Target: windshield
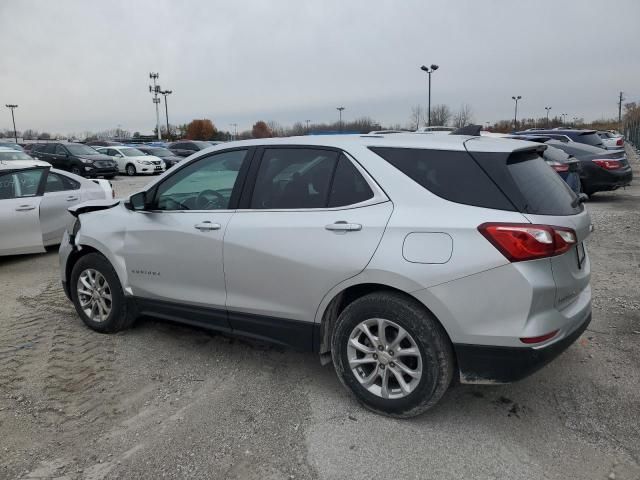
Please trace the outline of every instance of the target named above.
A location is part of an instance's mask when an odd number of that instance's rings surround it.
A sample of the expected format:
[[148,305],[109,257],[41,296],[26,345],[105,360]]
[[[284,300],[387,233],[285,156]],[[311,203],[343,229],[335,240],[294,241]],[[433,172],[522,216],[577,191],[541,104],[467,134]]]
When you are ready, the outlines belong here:
[[173,156],[173,154],[170,150],[163,148],[153,148],[151,149],[147,149],[145,150],[147,154],[156,156],[160,157],[164,157]]
[[208,148],[212,145],[208,142],[204,141],[193,141],[194,144],[198,145],[201,149]]
[[582,143],[594,146],[602,146],[603,144],[602,139],[595,133],[583,133],[578,136],[577,142],[578,140],[581,144]]
[[15,150],[17,151],[4,151],[0,152],[0,160],[32,160],[32,157],[23,152],[19,151]]
[[65,144],[66,147],[69,152],[74,155],[97,155],[100,153],[93,148],[89,146],[80,144]]
[[569,159],[569,155],[562,150],[551,147],[547,147],[543,154],[544,160],[560,163],[566,163]]
[[23,149],[19,144],[13,143],[0,143],[0,147],[1,146],[9,148],[16,150],[23,151]]
[[119,151],[123,154],[123,155],[128,157],[145,156],[145,154],[141,151],[136,148],[124,148]]

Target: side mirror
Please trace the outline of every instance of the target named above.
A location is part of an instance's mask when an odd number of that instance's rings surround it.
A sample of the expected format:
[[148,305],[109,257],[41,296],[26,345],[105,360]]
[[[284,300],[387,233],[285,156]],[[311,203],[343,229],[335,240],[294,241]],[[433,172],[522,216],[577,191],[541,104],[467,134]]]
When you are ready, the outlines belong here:
[[118,153],[114,155],[114,157],[119,158],[123,158],[123,155]]
[[128,200],[124,205],[131,210],[136,211],[144,211],[148,206],[147,191],[143,191],[137,193],[130,196]]

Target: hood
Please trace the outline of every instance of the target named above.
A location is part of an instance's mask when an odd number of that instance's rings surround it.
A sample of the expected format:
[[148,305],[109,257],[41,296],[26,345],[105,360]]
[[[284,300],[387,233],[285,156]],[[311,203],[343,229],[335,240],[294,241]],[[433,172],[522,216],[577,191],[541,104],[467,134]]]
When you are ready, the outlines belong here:
[[95,161],[102,161],[109,160],[114,161],[113,157],[101,153],[97,155],[80,155],[76,157],[78,158]]

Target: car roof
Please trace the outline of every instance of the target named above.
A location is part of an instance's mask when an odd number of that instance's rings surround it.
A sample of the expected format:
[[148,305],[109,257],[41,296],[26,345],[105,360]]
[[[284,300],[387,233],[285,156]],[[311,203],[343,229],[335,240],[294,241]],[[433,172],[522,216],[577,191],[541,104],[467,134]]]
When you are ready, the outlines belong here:
[[245,146],[249,147],[262,146],[295,145],[321,146],[340,148],[347,150],[351,147],[359,146],[367,148],[375,147],[416,148],[461,151],[468,150],[480,152],[509,152],[539,147],[539,145],[531,142],[520,140],[474,136],[452,135],[417,135],[413,133],[395,133],[386,135],[316,135],[246,140],[226,143],[211,148],[217,150]]

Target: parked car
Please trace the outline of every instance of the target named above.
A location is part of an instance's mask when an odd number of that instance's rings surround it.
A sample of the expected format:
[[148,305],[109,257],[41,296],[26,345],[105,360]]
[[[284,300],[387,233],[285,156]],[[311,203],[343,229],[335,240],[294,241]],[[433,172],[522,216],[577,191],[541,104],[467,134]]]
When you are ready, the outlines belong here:
[[155,156],[146,154],[134,147],[122,146],[112,146],[110,147],[98,147],[98,151],[107,155],[116,161],[118,170],[123,173],[132,176],[139,174],[158,174],[165,171],[165,163],[159,158]]
[[589,196],[600,191],[611,191],[631,184],[633,177],[632,170],[625,155],[624,151],[609,151],[593,146],[576,143],[563,143],[555,140],[551,140],[545,143],[576,157],[580,162],[580,179],[582,191]]
[[597,134],[601,138],[605,148],[608,150],[619,150],[624,149],[624,140],[622,136],[614,134],[608,131],[598,131]]
[[172,167],[182,161],[183,157],[176,155],[170,150],[166,148],[161,147],[147,146],[138,146],[136,148],[145,154],[148,155],[154,156],[161,159],[164,162],[167,169]]
[[50,163],[53,167],[73,173],[84,177],[93,178],[101,176],[107,179],[113,178],[118,172],[116,163],[109,157],[89,146],[77,143],[48,143],[44,144],[40,144],[30,150],[33,157]]
[[[571,129],[555,128],[553,129],[543,129],[535,130],[535,135],[543,135],[567,143],[579,143],[604,148],[604,145],[602,140],[595,130],[577,129]],[[525,130],[526,131],[515,132],[515,135],[531,135],[533,131]]]
[[194,153],[210,147],[212,146],[211,143],[205,141],[187,140],[181,140],[169,144],[168,149],[172,151],[175,154],[181,157],[188,157]]
[[591,321],[590,263],[584,245],[592,227],[588,211],[537,153],[541,145],[514,140],[444,135],[423,136],[395,134],[387,136],[334,135],[241,141],[196,154],[124,201],[86,203],[71,210],[79,218],[59,248],[63,287],[84,323],[98,332],[113,332],[124,329],[141,314],[257,338],[319,353],[323,362],[333,361],[340,379],[367,408],[400,418],[416,415],[436,404],[456,376],[464,383],[503,383],[520,379],[545,365],[577,339]]
[[0,147],[4,147],[13,149],[14,150],[22,151],[24,150],[23,147],[18,144],[14,142],[0,142]]
[[34,160],[13,160],[0,162],[0,223],[2,230],[0,237],[0,255],[10,255],[43,252],[46,246],[59,244],[65,231],[74,221],[67,208],[88,200],[113,198],[113,193],[107,180],[87,180],[79,176],[59,170],[53,169],[45,162]]

